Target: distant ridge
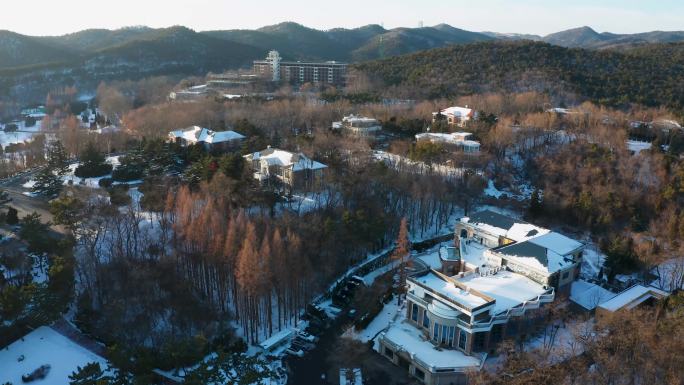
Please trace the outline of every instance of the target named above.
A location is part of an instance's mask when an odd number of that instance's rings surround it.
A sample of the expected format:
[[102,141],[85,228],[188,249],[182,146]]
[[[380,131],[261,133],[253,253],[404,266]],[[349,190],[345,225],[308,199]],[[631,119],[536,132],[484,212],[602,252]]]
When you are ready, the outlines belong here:
[[[292,22],[284,22],[252,30],[236,29],[195,32],[187,36],[181,45],[166,48],[176,52],[176,57],[182,57],[183,51],[187,52],[195,42],[201,46],[209,44],[205,37],[231,42],[225,49],[232,49],[230,65],[238,62],[248,64],[242,57],[242,53],[257,52],[255,58],[264,56],[268,50],[277,49],[284,58],[298,60],[337,60],[354,62],[378,59],[452,45],[497,40],[541,40],[551,44],[572,48],[609,49],[613,48],[626,49],[645,44],[684,41],[684,31],[657,31],[634,34],[599,33],[587,26],[554,33],[543,37],[527,34],[467,31],[447,24],[439,24],[431,27],[386,29],[376,23],[353,29],[341,28],[318,30]],[[60,36],[31,37],[8,31],[0,31],[0,69],[73,62],[119,47],[138,41],[149,41],[163,37],[170,28],[154,29],[142,26],[112,30],[102,29],[91,29]]]

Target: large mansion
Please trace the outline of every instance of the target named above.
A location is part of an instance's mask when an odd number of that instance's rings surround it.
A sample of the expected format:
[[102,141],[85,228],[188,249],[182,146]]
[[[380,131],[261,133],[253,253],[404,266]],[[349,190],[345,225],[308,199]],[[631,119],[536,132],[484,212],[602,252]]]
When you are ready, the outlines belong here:
[[423,269],[407,279],[406,307],[378,338],[380,353],[426,384],[467,384],[467,372],[479,370],[490,352],[503,338],[517,335],[542,322],[546,313],[545,305],[554,301],[561,292],[569,292],[571,283],[577,278],[584,245],[558,233],[490,211],[482,211],[460,220],[455,227],[455,247],[443,247],[439,252],[440,269]]

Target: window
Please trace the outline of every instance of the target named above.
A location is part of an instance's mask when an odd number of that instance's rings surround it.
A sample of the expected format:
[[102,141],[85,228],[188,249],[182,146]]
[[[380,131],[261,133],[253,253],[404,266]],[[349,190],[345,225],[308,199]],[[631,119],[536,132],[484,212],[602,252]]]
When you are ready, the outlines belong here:
[[458,347],[463,350],[467,349],[466,348],[467,338],[467,334],[464,330],[460,329],[459,330],[459,336]]
[[390,349],[386,347],[384,349],[384,353],[388,358],[393,359],[394,357],[394,352]]
[[424,372],[421,370],[417,368],[415,368],[414,371],[414,376],[421,380],[424,380],[425,376]]
[[414,302],[412,305],[412,311],[411,318],[414,322],[418,322],[418,307]]
[[433,332],[433,340],[437,342],[439,341],[438,338],[439,333],[440,325],[436,323],[434,323]]
[[440,339],[440,343],[444,344],[445,343],[447,342],[448,336],[448,326],[444,325],[442,325],[441,335]]
[[567,271],[563,273],[562,278],[563,279],[567,279],[569,275],[569,271]]
[[453,346],[454,342],[455,327],[450,325],[448,333],[448,338],[447,345],[449,346]]
[[429,330],[430,322],[429,318],[427,314],[427,310],[423,310],[423,318],[422,323],[423,327],[428,328]]

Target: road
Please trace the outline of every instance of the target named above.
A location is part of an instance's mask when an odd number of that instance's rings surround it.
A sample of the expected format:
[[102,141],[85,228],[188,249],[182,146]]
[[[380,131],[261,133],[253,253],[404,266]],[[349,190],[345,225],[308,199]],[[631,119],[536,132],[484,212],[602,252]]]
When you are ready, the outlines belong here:
[[[44,198],[27,196],[23,193],[30,191],[22,186],[26,181],[31,179],[37,173],[37,169],[20,175],[0,180],[0,189],[6,191],[12,200],[6,205],[17,209],[19,218],[31,213],[36,212],[41,215],[42,222],[52,221],[53,217],[49,210],[49,206],[48,201]],[[64,229],[60,226],[52,226],[57,231],[64,234]]]

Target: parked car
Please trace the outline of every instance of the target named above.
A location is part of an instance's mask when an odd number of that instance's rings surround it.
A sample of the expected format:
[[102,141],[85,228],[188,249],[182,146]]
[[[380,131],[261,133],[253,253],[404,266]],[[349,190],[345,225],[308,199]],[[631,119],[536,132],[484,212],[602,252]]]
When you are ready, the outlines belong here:
[[316,346],[308,342],[301,340],[293,340],[291,348],[292,348],[304,351],[308,351],[314,348]]
[[301,332],[299,332],[297,337],[298,337],[306,341],[313,343],[317,342],[319,339],[319,338],[303,331]]
[[304,356],[304,352],[301,350],[291,347],[292,348],[288,348],[285,352],[290,355],[292,355],[298,357],[302,357]]
[[321,333],[323,329],[318,326],[314,325],[310,325],[306,327],[305,332],[312,335],[317,335]]

